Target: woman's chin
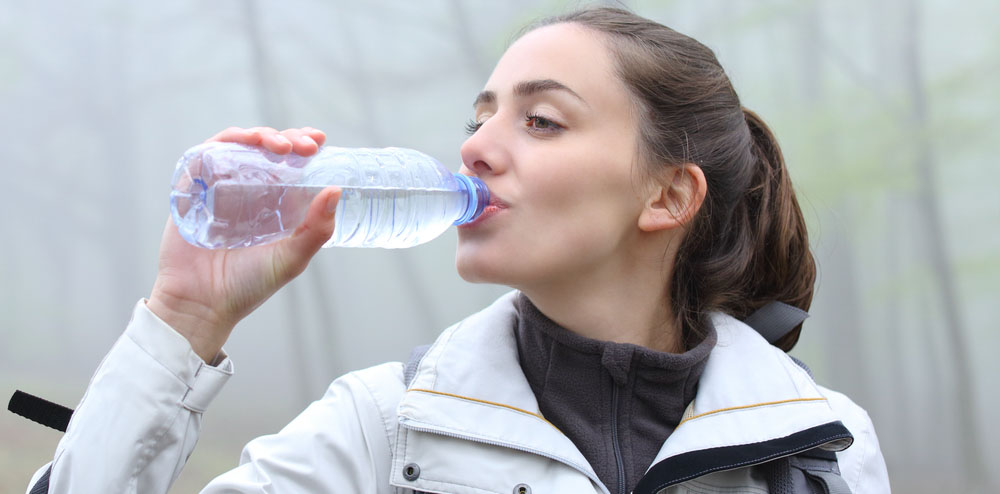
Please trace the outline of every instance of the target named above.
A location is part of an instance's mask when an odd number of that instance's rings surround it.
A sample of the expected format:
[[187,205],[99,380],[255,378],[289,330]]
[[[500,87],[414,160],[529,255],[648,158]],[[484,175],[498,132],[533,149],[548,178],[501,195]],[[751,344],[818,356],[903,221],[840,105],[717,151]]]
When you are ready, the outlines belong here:
[[490,274],[491,270],[485,268],[479,263],[469,261],[464,259],[459,255],[456,259],[456,268],[460,277],[467,282],[472,283],[494,283],[493,277]]
[[482,251],[471,246],[464,246],[460,244],[456,254],[456,268],[459,275],[463,280],[472,283],[484,283],[509,285],[511,276],[513,273],[509,264],[494,257],[485,255]]

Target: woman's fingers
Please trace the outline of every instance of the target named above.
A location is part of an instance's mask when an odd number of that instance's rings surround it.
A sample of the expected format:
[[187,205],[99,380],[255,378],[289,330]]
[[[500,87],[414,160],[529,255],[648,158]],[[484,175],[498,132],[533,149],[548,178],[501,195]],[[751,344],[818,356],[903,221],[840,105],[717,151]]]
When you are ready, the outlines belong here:
[[326,136],[324,132],[320,130],[310,127],[305,127],[300,130],[305,134],[312,138],[313,141],[317,143],[317,145],[322,146],[325,142]]
[[236,127],[230,127],[218,133],[206,141],[227,142],[233,142],[251,146],[259,146],[277,154],[287,154],[291,152],[304,156],[309,156],[316,153],[320,147],[324,144],[326,136],[322,131],[309,127],[297,129],[288,129],[281,131],[268,127],[255,127],[247,129]]
[[249,130],[252,136],[259,136],[259,141],[256,145],[263,147],[269,151],[278,154],[286,154],[293,151],[293,144],[288,138],[281,134],[275,129],[268,127],[255,127],[247,130]]
[[305,219],[292,236],[279,242],[275,256],[275,271],[284,275],[289,279],[293,278],[302,272],[316,252],[331,238],[335,226],[334,221],[336,208],[343,191],[338,187],[333,186],[326,188],[312,200]]
[[324,144],[326,136],[322,131],[309,127],[287,129],[279,133],[288,139],[292,144],[292,151],[303,156],[308,156],[314,154]]
[[238,127],[229,127],[210,138],[205,142],[231,142],[254,146],[261,146],[266,136],[277,133],[277,130],[267,127],[256,127],[247,129]]
[[304,156],[308,156],[314,154],[319,148],[319,144],[307,133],[302,129],[288,129],[281,132],[279,136],[285,137],[292,145],[292,152]]

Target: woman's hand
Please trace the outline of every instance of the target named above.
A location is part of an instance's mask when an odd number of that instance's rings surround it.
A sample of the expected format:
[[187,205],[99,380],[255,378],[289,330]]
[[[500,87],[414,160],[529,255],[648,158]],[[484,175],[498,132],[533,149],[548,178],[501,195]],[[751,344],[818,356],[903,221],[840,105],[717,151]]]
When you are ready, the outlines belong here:
[[[151,311],[188,339],[196,353],[207,362],[212,362],[237,322],[254,310],[281,287],[303,271],[312,257],[331,236],[334,228],[334,210],[341,194],[338,187],[328,187],[314,198],[304,221],[291,236],[274,243],[246,248],[214,250],[196,247],[183,240],[172,220],[168,218],[161,242],[158,275],[147,304]],[[296,153],[305,156],[313,155],[325,141],[325,133],[312,128],[290,129],[279,132],[273,128],[259,127],[244,129],[232,127],[221,132],[206,141],[233,142],[261,147],[278,154]]]

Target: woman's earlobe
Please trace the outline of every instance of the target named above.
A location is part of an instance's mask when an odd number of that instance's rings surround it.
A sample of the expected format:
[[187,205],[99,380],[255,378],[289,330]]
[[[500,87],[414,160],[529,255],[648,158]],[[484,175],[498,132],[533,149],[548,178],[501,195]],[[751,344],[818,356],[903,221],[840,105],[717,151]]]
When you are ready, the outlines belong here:
[[707,186],[703,171],[697,165],[688,164],[671,168],[664,181],[651,189],[637,224],[642,231],[651,232],[682,227],[691,221],[700,209],[707,192]]

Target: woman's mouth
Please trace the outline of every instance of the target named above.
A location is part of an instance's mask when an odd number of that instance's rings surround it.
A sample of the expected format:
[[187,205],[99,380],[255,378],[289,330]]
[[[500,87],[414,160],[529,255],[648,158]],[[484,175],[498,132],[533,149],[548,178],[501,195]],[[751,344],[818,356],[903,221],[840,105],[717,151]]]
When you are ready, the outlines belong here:
[[482,212],[474,221],[457,226],[460,229],[464,229],[473,228],[483,223],[492,217],[502,212],[508,208],[507,204],[495,196],[491,194],[491,199],[489,204],[484,208]]

